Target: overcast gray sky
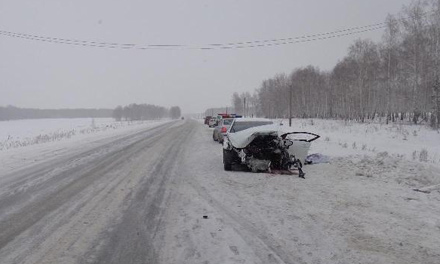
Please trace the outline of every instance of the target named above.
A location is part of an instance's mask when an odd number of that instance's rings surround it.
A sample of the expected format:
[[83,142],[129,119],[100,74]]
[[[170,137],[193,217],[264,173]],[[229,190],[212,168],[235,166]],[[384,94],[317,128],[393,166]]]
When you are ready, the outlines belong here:
[[[224,50],[129,50],[83,47],[42,42],[0,36],[0,105],[13,105],[21,107],[56,108],[99,107],[110,108],[131,103],[146,103],[168,106],[179,105],[185,113],[201,112],[210,107],[219,107],[230,105],[232,92],[252,91],[260,85],[261,81],[278,73],[290,71],[300,66],[315,65],[324,70],[331,69],[346,53],[348,46],[357,38],[380,39],[383,33],[379,31],[327,40],[289,45],[263,48]],[[218,42],[222,43],[302,36],[382,22],[388,13],[395,14],[401,10],[403,4],[409,4],[410,0],[195,0],[93,0],[26,0],[0,0],[0,30],[44,36],[95,41],[144,44],[174,44],[199,45]]]

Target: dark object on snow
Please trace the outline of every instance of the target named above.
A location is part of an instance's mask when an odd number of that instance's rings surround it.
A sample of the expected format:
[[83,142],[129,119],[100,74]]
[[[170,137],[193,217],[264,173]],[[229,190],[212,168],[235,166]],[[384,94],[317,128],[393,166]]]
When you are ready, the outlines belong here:
[[208,217],[209,216],[205,215],[204,214],[203,219],[208,219]]
[[303,171],[302,175],[299,170],[295,171],[296,170],[274,170],[274,169],[269,172],[273,174],[284,175],[298,175],[298,177],[305,179],[305,174]]
[[433,185],[420,188],[412,189],[415,191],[429,194],[430,193],[435,190],[440,190],[440,184],[435,184],[437,185]]
[[316,153],[308,155],[306,159],[305,160],[305,165],[315,164],[324,163],[329,163],[330,161],[329,157],[321,154],[319,153]]
[[424,193],[428,194],[431,192],[428,190],[424,190],[416,188],[412,190],[414,190],[415,191]]

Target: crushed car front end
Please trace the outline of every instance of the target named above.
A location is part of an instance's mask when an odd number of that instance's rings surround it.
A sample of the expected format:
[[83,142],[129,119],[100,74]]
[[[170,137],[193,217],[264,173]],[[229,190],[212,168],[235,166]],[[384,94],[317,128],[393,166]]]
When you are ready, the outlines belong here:
[[[312,141],[320,137],[319,136],[308,132],[293,132],[280,134],[277,126],[273,125],[263,126],[255,127],[234,133],[228,133],[223,146],[223,161],[225,170],[231,170],[233,164],[241,164],[247,166],[252,172],[272,172],[289,173],[294,171],[298,171],[299,176],[303,178],[305,174],[302,170],[302,164]],[[289,135],[299,133],[313,135],[313,139],[289,139]]]

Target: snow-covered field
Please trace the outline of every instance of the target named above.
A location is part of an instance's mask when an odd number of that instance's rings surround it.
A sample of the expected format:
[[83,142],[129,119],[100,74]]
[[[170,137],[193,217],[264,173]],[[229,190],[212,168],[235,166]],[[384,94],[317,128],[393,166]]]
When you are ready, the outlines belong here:
[[289,120],[283,120],[283,130],[306,131],[316,133],[321,136],[320,144],[313,144],[311,151],[333,156],[360,155],[375,155],[379,153],[384,152],[394,157],[412,161],[418,161],[435,165],[440,166],[440,132],[425,126],[413,125],[366,123],[348,122],[340,120],[300,119],[293,119],[292,128],[288,128]]
[[135,127],[141,125],[149,124],[153,121],[125,121],[117,122],[110,118],[73,118],[71,119],[44,119],[22,120],[4,121],[0,122],[0,151],[15,148],[37,144],[64,140],[81,135],[100,133],[106,131],[125,129],[128,127]]
[[97,144],[102,144],[103,141],[112,139],[169,122],[169,120],[139,121],[125,121],[117,122],[110,118],[83,118],[79,119],[44,119],[26,120],[4,121],[0,122],[0,174],[12,170],[17,169],[67,153],[83,150]]

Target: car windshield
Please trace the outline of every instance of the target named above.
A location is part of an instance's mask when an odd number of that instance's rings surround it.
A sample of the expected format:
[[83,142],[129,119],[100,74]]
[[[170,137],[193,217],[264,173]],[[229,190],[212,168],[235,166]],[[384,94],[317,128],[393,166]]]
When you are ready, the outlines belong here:
[[237,132],[254,127],[260,126],[273,124],[273,122],[271,121],[250,121],[246,122],[238,122],[234,123],[233,127],[231,128],[231,132]]
[[228,125],[232,125],[231,124],[233,120],[234,119],[223,119],[223,125],[230,126]]

